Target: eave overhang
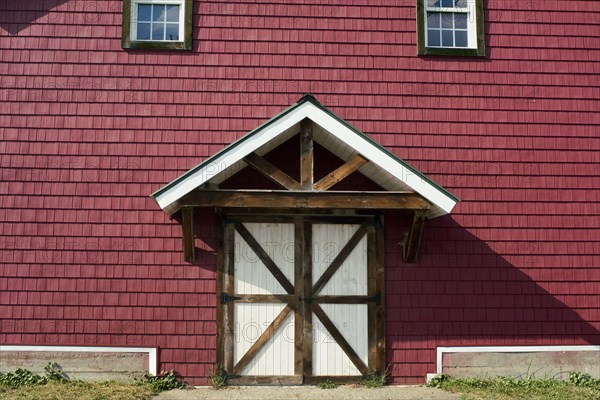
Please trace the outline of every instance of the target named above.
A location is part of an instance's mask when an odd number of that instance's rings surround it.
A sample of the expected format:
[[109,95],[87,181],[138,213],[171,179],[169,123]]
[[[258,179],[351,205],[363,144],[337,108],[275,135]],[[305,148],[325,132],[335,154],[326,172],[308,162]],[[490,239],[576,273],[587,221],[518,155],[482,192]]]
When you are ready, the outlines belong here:
[[[151,196],[164,211],[172,215],[184,207],[213,207],[230,206],[251,207],[256,204],[259,198],[263,200],[262,204],[287,204],[291,208],[322,208],[329,200],[331,208],[380,209],[417,209],[406,204],[413,204],[419,200],[419,215],[429,219],[450,213],[459,199],[408,164],[339,117],[322,105],[311,95],[305,95],[298,102],[155,192]],[[290,184],[289,190],[275,191],[237,191],[233,193],[213,189],[248,165],[258,169],[264,161],[261,157],[298,133],[310,122],[311,144],[313,139],[343,160],[350,166],[389,192],[357,192],[347,193],[318,190],[327,186],[327,182],[311,182],[308,188],[304,182],[290,182],[289,177],[272,175],[270,179],[277,180],[282,185]],[[383,196],[389,201],[386,206],[378,198]],[[339,201],[343,196],[347,202]],[[361,195],[364,199],[369,201],[360,201]],[[249,201],[249,195],[255,200]]]

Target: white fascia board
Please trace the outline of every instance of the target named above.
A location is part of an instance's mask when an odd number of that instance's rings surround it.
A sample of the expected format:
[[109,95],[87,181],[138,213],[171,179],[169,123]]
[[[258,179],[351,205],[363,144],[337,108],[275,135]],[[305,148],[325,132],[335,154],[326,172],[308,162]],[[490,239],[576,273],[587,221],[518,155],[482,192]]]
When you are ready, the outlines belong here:
[[442,358],[444,353],[481,353],[485,352],[492,353],[520,353],[543,352],[578,351],[600,351],[600,346],[596,345],[576,345],[564,346],[559,345],[555,346],[484,346],[480,347],[476,346],[460,347],[437,347],[436,362],[436,374],[443,374],[443,360]]
[[237,162],[278,136],[303,119],[307,117],[307,109],[313,105],[307,102],[260,130],[256,132],[230,151],[225,152],[217,157],[205,166],[163,193],[158,194],[155,199],[161,208],[163,209],[206,182],[223,170],[233,165]]
[[457,202],[423,179],[384,152],[337,120],[329,115],[323,110],[311,104],[309,111],[308,117],[316,123],[367,158],[371,162],[390,173],[398,179],[405,183],[415,191],[433,203],[446,213],[450,212]]
[[149,357],[149,373],[153,375],[157,375],[157,368],[158,362],[157,353],[157,349],[153,347],[107,347],[85,346],[46,346],[24,345],[0,345],[0,352],[4,351],[7,352],[78,352],[101,353],[147,353]]
[[439,189],[378,147],[321,108],[312,103],[307,101],[280,118],[274,121],[246,138],[232,148],[205,161],[206,165],[155,197],[155,201],[163,209],[198,187],[278,136],[303,119],[308,118],[349,146],[364,156],[377,166],[387,171],[416,192],[434,204],[434,208],[430,211],[430,217],[435,217],[449,213],[458,202]]

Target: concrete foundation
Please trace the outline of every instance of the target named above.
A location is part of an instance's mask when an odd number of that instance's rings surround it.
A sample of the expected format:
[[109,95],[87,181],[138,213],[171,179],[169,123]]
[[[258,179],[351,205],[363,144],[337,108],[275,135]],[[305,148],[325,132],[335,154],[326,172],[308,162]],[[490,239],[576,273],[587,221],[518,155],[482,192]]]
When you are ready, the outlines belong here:
[[106,352],[65,352],[43,351],[0,351],[0,373],[13,371],[18,368],[24,368],[41,375],[45,374],[44,367],[50,362],[55,362],[59,364],[70,378],[91,381],[102,381],[107,380],[126,381],[135,378],[142,378],[144,374],[148,372],[149,358],[148,353]]
[[530,376],[537,378],[550,378],[561,379],[566,378],[569,371],[587,373],[595,377],[600,377],[600,351],[558,351],[554,352],[501,352],[443,353],[442,373],[454,377],[478,377],[483,378],[501,376],[520,378],[526,378]]

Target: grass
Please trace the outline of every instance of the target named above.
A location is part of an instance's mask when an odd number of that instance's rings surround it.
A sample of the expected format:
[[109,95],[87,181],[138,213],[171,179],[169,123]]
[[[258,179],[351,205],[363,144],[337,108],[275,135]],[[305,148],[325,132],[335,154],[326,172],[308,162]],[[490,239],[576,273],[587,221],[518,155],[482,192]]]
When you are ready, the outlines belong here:
[[45,368],[45,375],[39,375],[24,369],[18,369],[14,372],[0,373],[0,400],[132,400],[148,400],[161,391],[186,387],[180,376],[172,370],[162,372],[157,376],[146,375],[144,379],[131,382],[86,382],[79,380],[71,380],[57,363],[49,363]]
[[551,379],[524,379],[520,380],[511,378],[501,377],[489,379],[467,378],[454,379],[446,376],[436,377],[428,386],[438,387],[444,390],[461,395],[462,400],[511,400],[515,399],[522,400],[596,400],[600,399],[600,381],[583,374],[575,373],[570,373],[568,381],[562,381]]
[[50,382],[40,385],[23,386],[15,388],[0,386],[0,399],[5,400],[118,400],[149,400],[157,393],[150,385],[135,383],[107,382],[95,383],[87,382],[72,381],[68,382]]

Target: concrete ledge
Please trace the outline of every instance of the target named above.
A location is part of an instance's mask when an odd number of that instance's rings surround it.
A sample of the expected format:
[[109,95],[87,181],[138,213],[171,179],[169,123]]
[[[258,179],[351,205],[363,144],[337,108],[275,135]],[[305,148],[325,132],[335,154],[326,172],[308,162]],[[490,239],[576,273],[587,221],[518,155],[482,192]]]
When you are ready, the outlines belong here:
[[38,346],[8,346],[0,345],[0,372],[8,372],[20,368],[28,369],[35,373],[44,374],[44,367],[50,362],[55,362],[59,364],[70,378],[92,381],[114,380],[125,381],[143,377],[145,373],[156,374],[156,348],[84,347]]
[[478,377],[483,378],[501,376],[520,378],[526,378],[530,376],[537,378],[547,378],[564,379],[569,371],[583,372],[595,377],[600,377],[600,346],[533,346],[531,347],[492,347],[454,348],[438,348],[438,372],[454,377]]

